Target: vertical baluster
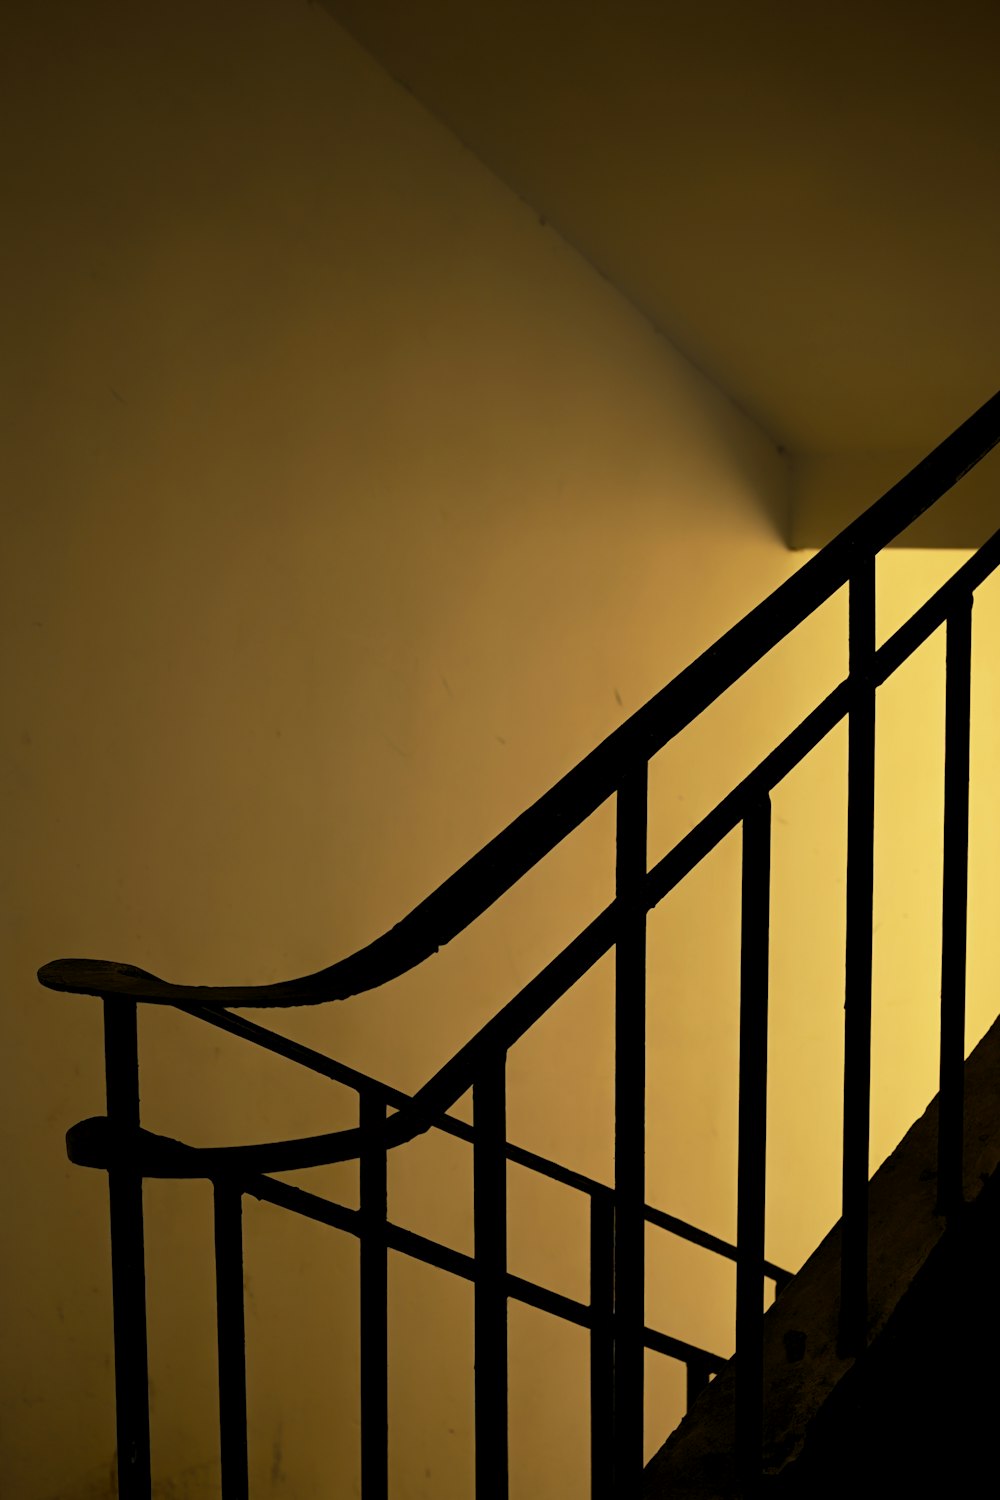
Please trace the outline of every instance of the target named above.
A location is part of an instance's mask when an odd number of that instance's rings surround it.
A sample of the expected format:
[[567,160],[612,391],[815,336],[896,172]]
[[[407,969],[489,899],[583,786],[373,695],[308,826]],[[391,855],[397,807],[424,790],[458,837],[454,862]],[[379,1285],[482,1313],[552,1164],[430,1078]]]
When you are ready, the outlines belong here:
[[373,1090],[365,1090],[360,1097],[360,1123],[364,1140],[360,1160],[360,1203],[362,1226],[360,1251],[361,1401],[361,1467],[363,1500],[386,1500],[388,1485],[388,1351],[387,1153],[385,1143],[385,1106],[382,1097]]
[[246,1367],[242,1208],[242,1194],[237,1185],[216,1181],[214,1185],[214,1210],[221,1468],[223,1500],[247,1500],[248,1488]]
[[972,594],[964,598],[947,621],[945,769],[942,931],[940,1074],[938,1158],[938,1212],[952,1214],[963,1204],[964,1083],[968,873]]
[[613,1490],[614,1458],[614,1250],[615,1222],[613,1193],[603,1188],[594,1188],[590,1194],[590,1313],[591,1500],[608,1500]]
[[618,1500],[633,1500],[640,1490],[644,1451],[645,1129],[646,931],[645,880],[647,872],[648,769],[645,762],[622,780],[617,797],[616,901],[619,910],[616,949],[615,1074],[615,1494]]
[[109,1170],[109,1185],[118,1467],[118,1493],[121,1500],[149,1500],[151,1486],[142,1176],[135,1156],[140,1119],[136,1003],[117,997],[104,1000],[104,1015],[107,1110],[115,1156]]
[[875,559],[865,558],[851,578],[849,593],[849,665],[851,688],[849,723],[847,890],[845,978],[845,1033],[841,1274],[839,1349],[843,1356],[859,1353],[866,1341],[868,1291],[868,1191],[870,1119],[875,736],[875,689],[872,670],[875,647]]
[[686,1407],[688,1411],[700,1393],[710,1383],[711,1371],[705,1362],[695,1359],[690,1359],[686,1365]]
[[743,823],[741,944],[741,985],[739,1038],[738,1177],[736,1320],[736,1447],[739,1470],[744,1484],[754,1486],[761,1473],[764,1397],[763,1344],[763,1314],[765,1243],[768,995],[771,834],[771,805],[768,797],[747,810]]
[[507,1313],[506,1056],[485,1063],[473,1088],[474,1149],[475,1329],[475,1384],[476,1500],[508,1500],[508,1374]]

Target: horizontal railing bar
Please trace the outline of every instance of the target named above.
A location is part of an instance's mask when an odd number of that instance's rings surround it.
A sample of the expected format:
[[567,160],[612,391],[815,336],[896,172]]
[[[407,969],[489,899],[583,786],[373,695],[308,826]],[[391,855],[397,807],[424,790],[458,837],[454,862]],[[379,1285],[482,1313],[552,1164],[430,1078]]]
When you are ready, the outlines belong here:
[[1000,528],[989,539],[894,632],[875,653],[875,681],[881,685],[937,629],[946,623],[947,617],[967,593],[975,591],[1000,564]]
[[[412,1103],[412,1097],[403,1091],[254,1022],[225,1010],[203,1012],[197,1007],[184,1004],[176,1007],[179,1011],[353,1089],[374,1091],[389,1105],[400,1109]],[[588,1195],[607,1189],[607,1185],[532,1151],[508,1142],[506,1153],[508,1160],[559,1184]],[[735,1262],[736,1246],[680,1218],[646,1204],[645,1221],[677,1237]],[[474,1138],[473,1126],[446,1113],[437,1118],[430,1127],[471,1144]],[[792,1273],[770,1262],[765,1262],[765,1274],[780,1284],[790,1279]]]
[[[205,1176],[203,1162],[198,1149],[142,1130],[137,1149],[147,1148],[147,1159],[139,1158],[144,1177],[195,1178]],[[113,1155],[113,1138],[106,1116],[77,1123],[67,1135],[71,1158],[76,1164],[106,1170]],[[644,1216],[647,1223],[730,1261],[736,1261],[737,1251],[733,1244],[646,1203]],[[508,1143],[507,1160],[589,1196],[612,1191],[608,1186]],[[429,1126],[471,1143],[475,1136],[471,1126],[446,1114]],[[769,1261],[764,1262],[765,1277],[775,1281],[779,1290],[791,1279],[793,1273]],[[314,1195],[274,1177],[262,1175],[259,1180],[277,1185],[297,1194],[303,1191],[311,1201]],[[169,1151],[169,1163],[164,1169],[156,1158],[164,1150]],[[291,1201],[281,1204],[294,1212],[300,1211]],[[355,1211],[336,1206],[338,1213],[349,1214]],[[350,1228],[339,1217],[335,1227]],[[380,1085],[373,1079],[371,1087],[377,1092]],[[184,1168],[188,1159],[191,1163],[190,1171]],[[213,1013],[213,1025],[216,1017],[227,1013]],[[320,1203],[328,1201],[317,1197],[315,1201]]]
[[319,972],[275,985],[199,987],[173,985],[143,971],[82,960],[59,960],[40,971],[42,981],[54,989],[103,994],[99,969],[105,969],[109,993],[128,993],[151,1004],[187,1001],[208,1006],[283,1006],[322,1003],[375,989],[415,967],[459,934],[569,835],[615,792],[623,766],[649,760],[847,582],[860,558],[875,555],[917,519],[1000,442],[1000,393],[993,396],[889,491],[720,638],[393,927],[361,949]]
[[[592,1309],[586,1304],[508,1272],[507,1277],[507,1293],[510,1298],[588,1330],[592,1322]],[[419,1234],[390,1225],[390,1247],[471,1281],[474,1277],[474,1261],[472,1257],[443,1246]],[[701,1350],[698,1346],[647,1327],[644,1331],[645,1346],[652,1350],[682,1361],[706,1360],[706,1366],[714,1371],[722,1369],[727,1361],[721,1356]]]
[[[263,1175],[239,1175],[225,1178],[225,1184],[263,1202],[329,1226],[355,1236],[361,1236],[360,1209],[352,1209],[296,1185]],[[413,1232],[390,1224],[388,1231],[390,1248],[408,1253],[408,1245],[421,1244],[430,1255],[429,1247],[435,1247],[429,1263],[445,1271],[471,1278],[472,1257],[462,1257],[461,1251],[452,1251],[434,1241],[425,1241]],[[733,1259],[735,1248],[682,1220],[673,1220],[672,1216],[646,1206],[646,1219],[656,1227],[669,1230],[708,1250],[714,1250],[727,1259]],[[584,1193],[611,1193],[607,1186],[586,1177],[580,1190]],[[765,1274],[777,1281],[789,1280],[790,1273],[766,1261]],[[178,1158],[196,1154],[196,1148],[173,1142]],[[139,1134],[139,1149],[145,1140],[156,1142],[161,1139],[141,1130]],[[106,1118],[83,1124],[107,1126]],[[538,1295],[549,1296],[545,1287],[537,1287]],[[417,1253],[417,1260],[428,1258]],[[462,1120],[453,1123],[462,1126]],[[552,1292],[553,1299],[559,1294]],[[535,1286],[531,1282],[524,1286]],[[675,1230],[672,1225],[680,1226]],[[450,1259],[457,1256],[459,1260]]]
[[[688,1364],[695,1364],[701,1361],[700,1353],[697,1347],[646,1326],[643,1333],[645,1347],[655,1352]],[[724,1368],[728,1361],[720,1356],[708,1355],[700,1367],[716,1375]]]
[[849,704],[848,684],[846,680],[838,684],[757,767],[687,834],[651,867],[648,877],[647,898],[650,910],[658,904],[740,824],[748,804],[757,796],[769,793],[818,745],[846,714]]
[[360,1209],[350,1208],[302,1188],[265,1176],[253,1176],[240,1179],[240,1186],[245,1194],[311,1220],[343,1231],[360,1238],[362,1227]]
[[[227,1180],[227,1187],[300,1216],[360,1237],[363,1229],[361,1211],[341,1205],[312,1192],[267,1176],[241,1177],[238,1182]],[[475,1279],[474,1258],[389,1221],[385,1229],[389,1248],[469,1281]],[[584,1328],[591,1327],[592,1311],[588,1305],[508,1272],[506,1280],[508,1296]],[[712,1368],[721,1368],[726,1361],[723,1357],[647,1327],[645,1334],[647,1347],[681,1360],[700,1360],[708,1362]]]
[[[240,1036],[254,1044],[351,1088],[374,1090],[390,1105],[400,1110],[411,1104],[413,1096],[289,1039],[269,1029],[226,1010],[203,1012],[197,1007],[184,1004],[175,1008],[231,1034]],[[563,1185],[588,1194],[605,1185],[541,1155],[508,1143],[507,1159]],[[430,1127],[471,1143],[474,1135],[473,1126],[446,1113],[434,1121]],[[676,1220],[677,1228],[665,1225],[681,1236],[700,1244],[702,1232],[680,1220]]]
[[648,760],[847,582],[859,556],[877,554],[915,521],[1000,442],[1000,393],[991,398],[901,480],[670,682],[536,802],[382,937],[318,974],[293,983],[325,990],[316,1000],[342,998],[374,988],[407,971],[454,938],[615,792],[622,765]]
[[[601,912],[424,1085],[387,1123],[386,1146],[398,1146],[433,1127],[471,1086],[478,1064],[495,1050],[508,1050],[614,943],[616,910],[612,903]],[[747,799],[773,789],[848,711],[850,686],[845,679],[721,803],[652,868],[647,877],[645,900],[650,910],[738,823]],[[173,1165],[163,1153],[149,1176],[219,1176],[226,1172],[288,1171],[355,1158],[360,1150],[360,1132],[355,1129],[251,1146],[182,1147]],[[878,685],[885,681],[944,621],[957,599],[974,590],[1000,562],[1000,530],[875,652],[873,678]],[[211,1022],[219,1013],[191,1008],[189,1013]],[[234,1017],[224,1024],[236,1029]],[[249,1037],[249,1022],[241,1034]]]
[[[360,1211],[335,1204],[315,1194],[269,1178],[256,1178],[239,1184],[244,1193],[307,1218],[333,1226],[359,1237],[362,1229]],[[389,1221],[386,1226],[389,1248],[468,1281],[474,1281],[475,1265],[473,1257]],[[592,1313],[589,1305],[507,1271],[507,1295],[513,1299],[586,1329],[591,1327]],[[721,1369],[726,1362],[724,1357],[650,1328],[645,1329],[646,1347],[682,1361],[702,1360],[711,1369]]]
[[[507,1295],[513,1299],[588,1330],[592,1323],[592,1309],[586,1304],[509,1272],[506,1279]],[[391,1248],[470,1281],[474,1279],[474,1258],[415,1233],[390,1224],[389,1229]],[[704,1359],[712,1370],[721,1369],[727,1361],[722,1357],[702,1350],[697,1346],[646,1327],[644,1334],[646,1347],[684,1362]]]
[[[138,1122],[115,1131],[115,1118],[80,1123],[80,1161],[104,1151],[112,1186],[128,1165],[142,1195],[141,1149],[149,1150],[150,1176],[211,1177],[221,1201],[240,1202],[243,1193],[362,1238],[372,1233],[374,1192],[362,1188],[363,1213],[302,1189],[251,1173],[291,1171],[367,1155],[376,1140],[383,1148],[378,1248],[383,1275],[388,1248],[475,1282],[482,1280],[483,1242],[489,1247],[491,1223],[481,1233],[477,1207],[477,1256],[466,1255],[385,1220],[384,1151],[435,1127],[474,1143],[478,1156],[487,1137],[446,1113],[488,1067],[502,1068],[510,1048],[617,943],[621,968],[621,921],[651,911],[850,712],[853,733],[859,681],[869,694],[868,723],[874,728],[874,692],[926,641],[1000,564],[1000,530],[876,651],[874,647],[874,567],[877,554],[993,448],[1000,437],[1000,392],[874,505],[702,654],[390,930],[363,948],[318,973],[275,985],[214,987],[173,986],[130,966],[67,960],[44,966],[38,977],[51,988],[103,995],[106,1007],[134,1011],[136,1001],[172,1005],[377,1099],[380,1126],[247,1146],[191,1148],[139,1130]],[[851,671],[743,780],[656,864],[645,870],[603,910],[410,1098],[308,1048],[243,1022],[224,1007],[314,1005],[377,988],[416,966],[468,927],[613,795],[627,766],[647,771],[651,758],[847,583],[870,575],[870,640],[862,668],[852,658]],[[242,1285],[224,1270],[237,1269],[235,1219],[224,1226],[220,1258],[220,1364],[232,1356],[222,1392],[238,1425],[240,1397],[235,1338],[242,1328]],[[593,1307],[511,1273],[499,1262],[489,1294],[518,1301],[586,1329],[601,1328]],[[503,1120],[493,1134],[492,1175],[506,1191],[505,1160],[592,1195],[609,1189],[506,1142]],[[630,1199],[641,1248],[643,1220],[741,1264],[745,1261],[743,1228],[738,1249],[646,1206],[641,1183]],[[641,1377],[643,1346],[682,1361],[699,1379],[725,1362],[713,1354],[643,1326],[641,1304],[634,1348]],[[754,1273],[785,1281],[788,1274],[763,1259],[763,1221],[756,1233]],[[245,1464],[231,1442],[224,1484],[242,1494]],[[862,1142],[860,1190],[865,1194],[866,1133]],[[387,1123],[379,1101],[384,1099],[398,1110]],[[619,1354],[628,1321],[619,1307]],[[623,1276],[627,1292],[643,1284]],[[744,1303],[752,1308],[752,1278]],[[619,1203],[627,1196],[616,1179]]]
[[[612,903],[599,914],[472,1038],[427,1081],[405,1107],[387,1121],[386,1148],[399,1146],[432,1128],[437,1120],[471,1088],[478,1064],[499,1052],[508,1050],[612,945],[615,929],[615,909]],[[161,1151],[151,1176],[220,1176],[228,1172],[283,1172],[355,1159],[361,1148],[361,1132],[355,1127],[297,1139],[248,1145],[212,1147],[183,1147],[183,1153],[171,1164],[168,1140],[161,1138]]]
[[[649,870],[647,895],[650,909],[666,896],[699,862],[739,825],[748,802],[756,796],[769,794],[846,715],[850,705],[850,682],[845,678],[708,814]],[[978,587],[1000,564],[1000,529],[937,590],[875,653],[873,675],[876,686],[882,685],[944,622],[957,599]]]
[[[609,904],[468,1042],[387,1123],[387,1147],[400,1145],[429,1129],[471,1086],[478,1063],[495,1049],[508,1050],[584,974],[610,949],[615,939],[615,906]],[[773,790],[846,714],[851,696],[846,678],[727,796],[651,868],[646,878],[646,909],[652,909],[739,823],[748,800]],[[1000,529],[874,653],[874,681],[880,685],[943,623],[956,598],[978,587],[1000,563]],[[360,1149],[359,1132],[350,1130],[254,1146],[196,1148],[206,1164],[195,1175],[216,1175],[223,1170],[281,1171],[351,1159]],[[209,1021],[213,1013],[191,1006],[189,1012]]]
[[[708,1232],[699,1229],[647,1205],[645,1217],[647,1222],[731,1261],[735,1262],[737,1258],[737,1247]],[[764,1266],[765,1276],[781,1284],[791,1279],[794,1274],[765,1259]],[[684,1225],[683,1231],[674,1225]]]
[[226,1009],[206,1010],[195,1004],[177,1003],[174,1008],[180,1012],[249,1042],[357,1092],[376,1090],[387,1104],[408,1103],[409,1095],[323,1053]]

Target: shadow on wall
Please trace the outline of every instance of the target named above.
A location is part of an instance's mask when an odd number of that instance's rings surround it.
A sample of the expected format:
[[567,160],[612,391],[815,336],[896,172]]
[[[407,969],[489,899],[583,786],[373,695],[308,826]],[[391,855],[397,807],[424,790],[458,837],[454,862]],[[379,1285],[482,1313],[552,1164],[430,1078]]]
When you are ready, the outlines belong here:
[[[821,548],[918,463],[925,453],[909,449],[884,452],[803,455],[793,457],[790,468],[791,516],[789,543],[793,548]],[[926,515],[913,524],[896,544],[897,548],[975,550],[997,529],[997,496],[1000,491],[1000,458],[995,451],[972,470]],[[929,433],[926,451],[946,435]]]

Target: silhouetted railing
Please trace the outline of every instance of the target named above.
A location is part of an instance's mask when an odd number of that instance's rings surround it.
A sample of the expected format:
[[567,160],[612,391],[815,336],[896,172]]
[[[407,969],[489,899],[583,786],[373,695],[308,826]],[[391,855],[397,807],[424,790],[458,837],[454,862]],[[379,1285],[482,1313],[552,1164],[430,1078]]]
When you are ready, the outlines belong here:
[[[242,1283],[242,1198],[248,1194],[356,1235],[361,1243],[362,1494],[365,1500],[383,1500],[387,1493],[386,1267],[389,1248],[473,1281],[476,1304],[476,1500],[503,1500],[507,1493],[507,1305],[514,1298],[590,1330],[592,1494],[635,1500],[643,1465],[643,1352],[655,1349],[686,1364],[690,1398],[723,1363],[716,1355],[645,1326],[643,1241],[649,1223],[736,1261],[736,1441],[740,1469],[749,1487],[760,1474],[763,1409],[763,1280],[787,1277],[764,1259],[771,792],[845,716],[849,729],[842,1257],[840,1345],[846,1355],[864,1348],[868,1318],[868,1173],[870,1094],[875,698],[877,689],[941,624],[947,628],[946,744],[938,1188],[940,1212],[961,1206],[972,594],[1000,562],[1000,530],[878,648],[875,639],[875,557],[1000,440],[1000,395],[994,397],[905,478],[699,658],[387,934],[329,969],[282,984],[236,988],[175,986],[128,965],[61,959],[38,975],[52,989],[104,996],[108,1115],[79,1123],[67,1133],[71,1160],[109,1171],[120,1485],[122,1500],[148,1500],[150,1485],[142,1199],[144,1177],[207,1178],[214,1182],[223,1494],[229,1500],[247,1496],[246,1401]],[[743,837],[737,1243],[734,1247],[649,1207],[645,1200],[645,1032],[646,920],[649,911],[738,825]],[[233,1013],[229,1007],[315,1004],[376,988],[418,964],[466,927],[613,795],[618,815],[615,898],[411,1098]],[[262,1145],[194,1148],[140,1129],[136,1005],[165,1003],[353,1088],[359,1096],[359,1127]],[[849,588],[849,674],[722,801],[650,869],[647,854],[647,770],[652,757],[844,584]],[[511,1047],[613,946],[616,978],[615,1178],[612,1189],[509,1143],[506,1131],[506,1058]],[[506,1261],[506,1162],[514,1162],[584,1193],[590,1200],[590,1301],[586,1304],[511,1274]],[[471,1142],[474,1162],[474,1253],[470,1257],[391,1223],[387,1210],[386,1153],[430,1128]],[[360,1208],[351,1210],[267,1174],[359,1158]],[[472,1089],[472,1127],[447,1112]]]
[[[134,1194],[141,1176],[209,1177],[214,1186],[221,1437],[224,1495],[245,1495],[247,1481],[241,1202],[245,1194],[357,1236],[361,1244],[362,1481],[365,1498],[386,1494],[387,1419],[386,1278],[389,1248],[472,1282],[475,1296],[477,1494],[492,1494],[506,1468],[506,1305],[510,1297],[590,1331],[592,1356],[592,1439],[595,1473],[610,1472],[609,1396],[613,1373],[615,1216],[613,1190],[604,1184],[507,1141],[504,1129],[504,1059],[491,1079],[485,1071],[473,1089],[473,1125],[444,1113],[430,1127],[473,1146],[475,1253],[471,1256],[390,1222],[387,1209],[385,1111],[409,1106],[409,1095],[227,1010],[203,1014],[185,1005],[185,1012],[357,1092],[361,1137],[359,1209],[352,1209],[281,1181],[240,1169],[216,1174],[200,1171],[199,1151],[139,1129],[116,1129],[102,1118],[82,1122],[68,1131],[69,1156],[78,1164],[110,1168],[114,1194],[126,1182]],[[505,1181],[508,1161],[584,1195],[590,1201],[590,1302],[584,1303],[509,1272],[505,1262]],[[126,1496],[124,1455],[133,1455],[135,1494],[148,1484],[148,1416],[142,1403],[145,1380],[145,1306],[141,1251],[141,1216],[134,1198],[124,1224],[112,1226],[116,1245],[128,1258],[114,1261],[117,1369],[137,1377],[118,1381],[128,1442],[121,1441],[121,1495]],[[641,1346],[685,1364],[689,1400],[726,1362],[720,1355],[648,1327],[641,1328]],[[645,1204],[641,1221],[736,1263],[738,1247]],[[111,1063],[113,1077],[137,1079],[134,1024],[121,1025],[122,1005],[116,1003],[111,1023],[119,1051]],[[768,1261],[761,1264],[758,1294],[768,1278],[779,1292],[791,1274]],[[136,1011],[123,1003],[130,1024]]]

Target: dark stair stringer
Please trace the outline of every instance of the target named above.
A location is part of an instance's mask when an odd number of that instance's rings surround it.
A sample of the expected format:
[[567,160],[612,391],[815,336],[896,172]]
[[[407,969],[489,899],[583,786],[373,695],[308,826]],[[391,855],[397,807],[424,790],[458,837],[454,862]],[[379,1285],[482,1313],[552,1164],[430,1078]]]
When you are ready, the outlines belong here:
[[736,1500],[761,1492],[782,1500],[816,1500],[845,1494],[852,1483],[886,1496],[960,1496],[988,1492],[996,1479],[996,1431],[1000,1394],[995,1358],[1000,1319],[997,1252],[1000,1248],[1000,1024],[996,1022],[966,1062],[965,1210],[952,1224],[936,1211],[936,1098],[871,1180],[871,1293],[868,1349],[858,1360],[840,1358],[836,1345],[840,1260],[838,1224],[823,1241],[765,1316],[766,1404],[763,1481],[752,1490],[741,1486],[734,1459],[733,1362],[708,1386],[644,1472],[643,1500]]
[[996,1352],[1000,1323],[1000,1175],[995,1173],[961,1223],[945,1235],[867,1355],[830,1398],[815,1423],[801,1455],[772,1484],[776,1500],[831,1500],[842,1496],[861,1474],[877,1495],[971,1497],[997,1487],[997,1421],[1000,1396]]

